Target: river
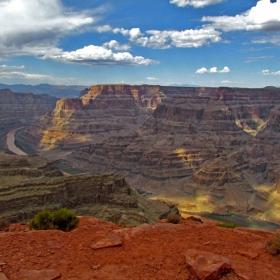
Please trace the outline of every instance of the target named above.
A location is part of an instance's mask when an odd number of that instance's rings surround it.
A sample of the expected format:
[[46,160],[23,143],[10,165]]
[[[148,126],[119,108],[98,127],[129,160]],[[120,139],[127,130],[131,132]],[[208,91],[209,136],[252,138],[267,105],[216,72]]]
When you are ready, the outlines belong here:
[[15,135],[16,131],[17,131],[23,128],[24,127],[18,127],[20,128],[16,128],[8,132],[6,139],[6,143],[9,150],[15,154],[20,155],[27,155],[26,153],[17,147],[16,148],[15,141]]

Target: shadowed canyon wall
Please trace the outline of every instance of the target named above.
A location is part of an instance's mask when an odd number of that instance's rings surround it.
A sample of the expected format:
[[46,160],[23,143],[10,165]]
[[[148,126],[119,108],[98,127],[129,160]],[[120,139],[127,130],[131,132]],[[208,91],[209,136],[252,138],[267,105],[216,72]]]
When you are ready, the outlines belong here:
[[35,95],[32,93],[15,93],[8,89],[0,89],[0,114],[1,128],[14,126],[25,125],[30,123],[33,119],[41,116],[45,114],[55,107],[56,101],[59,99],[46,95]]

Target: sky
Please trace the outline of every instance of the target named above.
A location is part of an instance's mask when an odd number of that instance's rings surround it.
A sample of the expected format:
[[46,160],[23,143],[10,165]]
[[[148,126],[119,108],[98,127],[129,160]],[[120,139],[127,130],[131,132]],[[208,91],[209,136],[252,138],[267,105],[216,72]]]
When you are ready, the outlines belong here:
[[258,1],[246,0],[85,0],[0,0],[0,83],[9,84],[28,84],[33,85],[44,83],[59,85],[80,85],[89,86],[97,84],[123,84],[190,85],[213,87],[221,86],[258,88],[268,86],[280,87],[280,0],[262,0]]

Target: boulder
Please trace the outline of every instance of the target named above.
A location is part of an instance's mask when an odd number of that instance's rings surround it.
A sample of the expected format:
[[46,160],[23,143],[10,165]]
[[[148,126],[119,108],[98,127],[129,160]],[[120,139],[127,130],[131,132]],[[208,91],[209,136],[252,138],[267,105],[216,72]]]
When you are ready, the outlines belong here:
[[228,258],[208,252],[200,251],[194,249],[190,249],[185,253],[186,263],[190,268],[192,272],[198,279],[203,280],[215,280],[220,278],[224,274],[231,270],[231,262]]

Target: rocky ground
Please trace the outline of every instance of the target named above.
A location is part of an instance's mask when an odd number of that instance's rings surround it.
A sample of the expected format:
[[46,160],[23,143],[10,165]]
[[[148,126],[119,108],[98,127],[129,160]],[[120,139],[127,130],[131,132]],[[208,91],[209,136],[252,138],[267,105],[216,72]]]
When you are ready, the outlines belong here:
[[[19,280],[24,279],[29,280],[34,279],[47,280],[54,279],[81,280],[98,279],[102,280],[179,279],[186,279],[193,280],[197,279],[194,272],[187,263],[187,258],[198,275],[205,274],[209,269],[211,262],[215,262],[214,268],[220,266],[215,259],[223,256],[223,268],[226,273],[221,276],[219,272],[211,279],[248,280],[279,279],[280,268],[279,263],[279,258],[268,254],[265,249],[265,244],[272,233],[261,231],[256,231],[240,228],[233,229],[219,228],[216,223],[206,220],[202,223],[184,219],[181,224],[176,225],[161,221],[152,225],[142,225],[138,227],[122,227],[109,222],[104,222],[92,217],[82,217],[78,228],[72,232],[66,233],[59,231],[29,231],[26,225],[10,225],[7,231],[0,232],[0,279]],[[202,275],[200,279],[209,279]]]

